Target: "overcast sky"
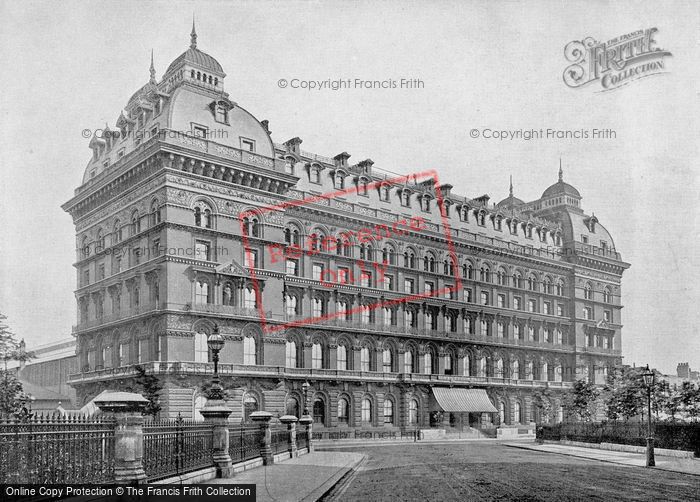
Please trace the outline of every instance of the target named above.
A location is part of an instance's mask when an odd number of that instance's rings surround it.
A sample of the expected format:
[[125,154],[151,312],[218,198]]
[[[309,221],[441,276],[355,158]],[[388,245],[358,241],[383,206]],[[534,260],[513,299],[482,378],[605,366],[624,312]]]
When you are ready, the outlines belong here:
[[[623,259],[632,265],[623,278],[623,353],[626,363],[647,364],[674,373],[678,361],[700,370],[700,339],[696,314],[700,300],[698,139],[700,83],[699,10],[695,2],[401,2],[23,2],[0,3],[2,168],[1,189],[0,310],[30,346],[69,336],[75,317],[74,229],[70,216],[59,209],[79,183],[91,152],[81,130],[113,125],[129,97],[147,81],[151,47],[159,79],[169,63],[188,47],[192,12],[196,13],[199,48],[217,58],[228,74],[224,85],[232,100],[269,122],[275,142],[301,136],[303,149],[329,156],[348,150],[354,162],[371,156],[377,166],[402,174],[436,168],[443,181],[455,185],[453,192],[473,197],[487,192],[496,201],[507,196],[509,175],[513,175],[516,196],[528,201],[539,198],[544,189],[556,181],[560,156],[563,160],[565,180],[580,189],[584,211],[593,212],[612,234]],[[565,44],[589,36],[602,41],[656,26],[656,45],[671,52],[666,74],[646,78],[613,92],[601,93],[594,88],[569,89],[562,80]],[[588,130],[595,128],[615,130],[615,139],[503,141],[469,137],[472,128]],[[278,87],[280,80],[374,79],[422,79],[423,89],[305,90]]]

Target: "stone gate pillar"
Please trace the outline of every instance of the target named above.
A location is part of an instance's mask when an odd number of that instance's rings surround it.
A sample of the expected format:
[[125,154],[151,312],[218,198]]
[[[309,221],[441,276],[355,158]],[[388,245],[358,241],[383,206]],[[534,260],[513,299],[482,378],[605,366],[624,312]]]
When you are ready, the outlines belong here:
[[261,452],[261,456],[263,460],[263,465],[269,465],[273,464],[273,458],[271,446],[271,438],[270,421],[272,417],[272,414],[266,411],[257,411],[250,414],[250,419],[259,424],[262,433],[262,437],[260,446]]
[[143,436],[143,428],[144,420],[143,413],[149,401],[139,394],[124,392],[111,392],[103,395],[99,400],[95,401],[96,406],[106,413],[114,416],[116,423],[115,431],[114,466],[114,482],[121,483],[137,484],[147,482],[143,464],[144,441]]
[[289,432],[289,450],[291,458],[296,458],[298,455],[298,449],[296,439],[296,423],[298,420],[296,416],[290,415],[287,415],[280,417],[280,421],[285,424],[286,424]]

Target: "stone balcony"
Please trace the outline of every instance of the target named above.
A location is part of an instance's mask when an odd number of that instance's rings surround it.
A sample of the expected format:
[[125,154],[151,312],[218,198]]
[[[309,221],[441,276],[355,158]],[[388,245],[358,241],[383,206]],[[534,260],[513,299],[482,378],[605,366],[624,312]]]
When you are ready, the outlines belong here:
[[[347,370],[299,368],[288,368],[280,366],[229,364],[219,364],[219,373],[222,377],[231,376],[239,377],[243,376],[297,380],[317,380],[425,384],[432,385],[467,385],[536,388],[544,387],[557,388],[571,388],[571,382],[518,379],[464,375],[448,375]],[[153,361],[142,364],[146,371],[156,376],[177,375],[190,375],[213,376],[213,363],[181,361]],[[136,376],[136,365],[99,369],[71,375],[68,382],[74,385]]]

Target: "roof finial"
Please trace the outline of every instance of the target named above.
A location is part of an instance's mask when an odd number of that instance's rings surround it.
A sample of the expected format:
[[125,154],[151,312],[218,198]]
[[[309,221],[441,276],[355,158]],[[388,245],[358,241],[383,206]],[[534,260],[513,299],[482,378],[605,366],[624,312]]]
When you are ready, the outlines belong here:
[[154,53],[152,48],[151,55],[151,62],[149,72],[150,70],[150,79],[151,83],[155,83],[156,81],[155,75],[154,58]]
[[510,184],[509,195],[512,199],[513,195],[513,188],[512,175],[510,175]]
[[197,49],[197,36],[195,26],[195,17],[193,13],[193,19],[191,37],[191,43],[190,47],[193,49]]
[[563,173],[561,157],[560,158],[559,175],[559,182],[563,182]]

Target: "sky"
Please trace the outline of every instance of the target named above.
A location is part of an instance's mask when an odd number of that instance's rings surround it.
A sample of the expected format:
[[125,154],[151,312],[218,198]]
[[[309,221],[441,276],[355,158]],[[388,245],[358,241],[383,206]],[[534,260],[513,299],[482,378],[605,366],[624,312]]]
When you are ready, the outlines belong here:
[[[587,1],[402,2],[398,1],[252,2],[23,2],[1,2],[0,132],[2,136],[0,192],[0,309],[17,335],[31,346],[69,337],[75,318],[74,230],[70,216],[60,209],[80,182],[91,153],[81,131],[113,125],[132,93],[148,81],[151,48],[159,79],[170,62],[187,49],[193,13],[197,19],[198,47],[218,59],[227,73],[225,87],[231,98],[260,119],[268,119],[276,143],[298,136],[304,149],[330,157],[347,150],[353,162],[372,157],[376,167],[403,174],[434,168],[455,193],[474,197],[487,192],[496,201],[506,197],[511,174],[517,197],[530,202],[556,180],[561,157],[565,180],[581,192],[584,211],[594,214],[612,234],[616,248],[631,266],[622,279],[624,361],[673,373],[679,361],[700,369],[700,344],[696,316],[700,298],[698,137],[700,132],[700,10],[695,2]],[[611,92],[597,92],[601,87],[568,88],[563,82],[565,44],[588,37],[603,41],[655,26],[657,46],[671,52],[664,74],[647,77]],[[484,129],[513,131],[549,129],[574,131],[613,130],[612,139],[484,139]],[[385,81],[422,80],[420,89],[293,89],[291,82],[354,79]],[[280,78],[291,84],[282,89]]]

